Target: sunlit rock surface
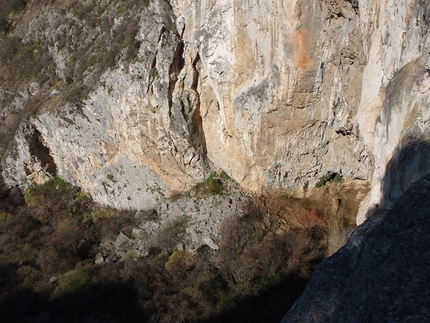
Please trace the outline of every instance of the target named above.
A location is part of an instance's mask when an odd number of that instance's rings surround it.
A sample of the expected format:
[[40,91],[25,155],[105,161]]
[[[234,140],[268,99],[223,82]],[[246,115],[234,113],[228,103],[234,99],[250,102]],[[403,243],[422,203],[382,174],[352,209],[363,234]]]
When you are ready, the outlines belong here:
[[[412,139],[427,137],[429,75],[425,72],[430,50],[428,36],[430,5],[421,1],[356,1],[296,0],[263,2],[259,1],[208,1],[153,0],[135,7],[121,9],[116,2],[95,5],[92,12],[100,13],[93,26],[72,10],[66,14],[48,5],[43,8],[29,7],[12,32],[24,40],[48,43],[58,77],[68,82],[67,66],[81,58],[73,56],[73,46],[92,42],[103,34],[103,21],[110,21],[109,12],[116,12],[110,28],[121,32],[124,21],[137,21],[134,43],[137,53],[131,58],[127,56],[127,50],[119,51],[113,62],[77,104],[58,99],[62,95],[55,89],[18,131],[2,162],[5,181],[10,186],[18,185],[24,187],[42,181],[46,176],[46,165],[55,166],[56,175],[84,188],[101,204],[122,208],[145,209],[154,207],[164,198],[187,190],[205,179],[212,170],[222,169],[247,190],[254,192],[281,191],[298,197],[312,196],[318,179],[330,172],[372,184],[372,190],[362,204],[357,220],[360,224],[377,206],[385,204],[385,199],[401,194],[409,184],[429,171],[426,161],[417,161],[419,172],[400,174],[390,187],[382,187],[382,179],[390,169],[388,165],[395,152]],[[17,109],[43,88],[34,80],[25,92],[17,93],[10,109]],[[36,140],[50,157],[32,154],[28,138],[34,138],[31,131],[37,134]],[[88,84],[94,72],[89,65],[84,67],[83,79],[70,85]],[[65,32],[71,40],[64,47],[58,46]],[[44,26],[39,33],[36,26]]]

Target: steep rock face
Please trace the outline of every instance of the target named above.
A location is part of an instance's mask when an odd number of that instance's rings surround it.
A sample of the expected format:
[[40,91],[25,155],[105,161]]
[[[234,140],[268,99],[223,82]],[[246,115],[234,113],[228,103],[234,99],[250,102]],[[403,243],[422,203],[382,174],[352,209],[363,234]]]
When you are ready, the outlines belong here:
[[430,223],[429,212],[430,176],[426,176],[413,184],[390,208],[381,209],[355,231],[346,245],[320,265],[315,272],[304,293],[282,321],[283,323],[304,322],[422,322],[428,321],[430,296],[427,286],[429,278],[426,270],[430,265]]
[[[72,10],[66,16],[74,25],[69,29],[61,20],[64,14],[51,6],[29,8],[13,32],[24,40],[35,40],[48,43],[57,76],[67,83],[70,79],[68,71],[74,50],[82,43],[97,44],[105,20],[111,22],[112,34],[123,32],[124,21],[137,20],[135,39],[136,56],[129,59],[126,49],[116,52],[111,66],[94,81],[81,102],[59,100],[60,92],[53,90],[36,117],[30,118],[30,126],[22,127],[16,138],[16,146],[10,150],[2,165],[7,185],[28,185],[36,178],[43,179],[44,167],[29,151],[26,130],[35,128],[40,135],[38,139],[49,151],[60,177],[84,187],[100,203],[122,208],[147,208],[155,206],[159,199],[188,189],[207,176],[209,168],[222,168],[245,188],[254,191],[282,191],[298,196],[310,196],[319,178],[330,172],[373,183],[373,190],[365,201],[358,222],[364,221],[368,206],[383,204],[381,180],[396,147],[410,136],[423,136],[427,119],[427,76],[424,71],[429,45],[427,40],[429,5],[421,1],[358,1],[294,0],[265,3],[259,1],[155,0],[138,7],[125,8],[115,2],[97,5],[92,11],[101,13],[99,19],[90,23]],[[84,67],[83,79],[64,88],[73,94],[80,84],[88,84],[95,73],[90,65]],[[400,193],[407,187],[400,183],[391,190]],[[425,174],[429,168],[421,162],[420,174]],[[66,46],[58,45],[66,34]],[[33,27],[43,26],[43,33]],[[115,11],[114,19],[108,14]]]
[[350,3],[345,3],[335,8],[329,3],[318,1],[274,1],[269,4],[261,4],[257,1],[236,2],[231,1],[176,2],[176,14],[184,17],[185,24],[184,39],[198,49],[207,77],[204,81],[210,91],[201,93],[201,108],[209,158],[216,165],[231,173],[242,185],[253,190],[279,189],[303,192],[329,171],[368,180],[370,168],[369,159],[359,136],[354,120],[359,102],[360,78],[365,62],[357,12]]
[[[40,134],[39,140],[49,151],[58,168],[57,173],[61,177],[85,188],[98,202],[120,208],[146,209],[156,206],[159,198],[184,190],[205,178],[207,168],[205,156],[205,139],[202,134],[197,88],[197,74],[198,54],[194,53],[193,61],[185,61],[183,57],[184,45],[173,25],[172,14],[166,2],[155,1],[142,10],[136,37],[139,46],[136,60],[123,63],[124,54],[119,60],[116,67],[105,72],[94,88],[83,101],[77,104],[66,103],[59,105],[52,97],[48,104],[54,106],[55,112],[45,110],[30,121],[31,126],[21,129],[16,138],[18,149],[7,156],[4,169],[9,170],[5,180],[11,185],[18,183],[27,185],[25,173],[30,182],[44,172],[41,166],[37,174],[27,166],[35,163],[25,144],[28,128],[37,130]],[[57,60],[57,69],[66,64],[59,62],[61,55],[54,53]],[[88,29],[89,38],[96,37],[97,31]],[[55,15],[49,12],[40,19]],[[80,28],[89,28],[81,23]],[[124,20],[130,17],[118,17]],[[134,13],[138,18],[140,13]]]
[[[372,32],[372,41],[369,53],[369,64],[366,68],[363,78],[363,84],[369,84],[363,88],[360,106],[357,117],[363,129],[363,137],[369,149],[373,151],[374,172],[372,178],[372,190],[369,197],[369,207],[370,211],[381,205],[387,205],[391,199],[399,197],[409,186],[412,182],[429,173],[429,166],[426,158],[421,157],[427,153],[427,149],[422,149],[429,138],[425,125],[428,119],[429,91],[429,73],[425,71],[430,57],[428,37],[430,6],[427,2],[419,1],[413,1],[393,2],[387,1],[385,8],[376,6],[373,14],[377,15],[379,27]],[[410,147],[408,152],[415,151],[415,156],[408,155],[408,161],[404,156],[406,147]],[[366,218],[362,216],[357,219],[360,224]],[[368,212],[367,217],[372,213]]]

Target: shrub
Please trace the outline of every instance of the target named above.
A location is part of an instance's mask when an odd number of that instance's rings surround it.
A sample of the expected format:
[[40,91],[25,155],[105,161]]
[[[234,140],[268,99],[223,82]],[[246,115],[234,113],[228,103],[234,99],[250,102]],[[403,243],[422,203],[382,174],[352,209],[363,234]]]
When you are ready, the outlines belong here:
[[92,213],[90,217],[91,221],[96,224],[97,223],[101,221],[105,221],[109,219],[111,219],[118,216],[119,215],[117,210],[110,208],[105,208],[101,209],[98,209],[93,212]]
[[18,268],[17,273],[23,280],[22,286],[23,286],[32,290],[36,292],[46,289],[46,282],[41,272],[32,266],[25,265]]
[[8,19],[4,17],[0,17],[0,32],[7,33],[9,30],[10,25]]
[[152,68],[149,72],[149,75],[152,79],[153,78],[158,75],[158,72],[156,67]]
[[4,212],[0,213],[0,222],[4,221],[7,222],[11,216],[9,213],[5,213]]
[[55,230],[53,235],[54,240],[53,242],[59,247],[63,249],[67,253],[68,257],[75,257],[77,253],[77,249],[80,241],[84,238],[84,230],[80,227],[78,219],[75,217],[69,217],[71,216],[58,220],[55,226]]
[[83,202],[88,199],[88,198],[85,192],[84,191],[80,191],[75,194],[75,198],[76,202]]
[[64,272],[73,268],[73,263],[74,259],[67,258],[67,256],[62,249],[51,245],[50,245],[40,250],[36,263],[40,268],[40,269],[43,274],[48,276]]
[[213,195],[221,194],[222,190],[222,183],[220,179],[218,178],[217,177],[217,173],[215,172],[213,172],[208,178],[206,182],[205,183],[210,193]]
[[178,243],[185,241],[186,235],[186,231],[188,220],[185,216],[180,216],[165,224],[165,226],[159,230],[155,239],[150,247],[160,250],[164,250],[170,253],[174,251],[177,247]]
[[173,255],[170,255],[168,260],[165,264],[165,268],[168,272],[173,273],[181,273],[189,270],[193,268],[195,264],[195,261],[193,256],[187,251],[182,250],[180,251],[176,251],[171,254]]
[[89,222],[95,224],[95,226],[100,233],[100,238],[103,240],[107,239],[114,238],[122,231],[128,236],[132,236],[132,230],[136,223],[136,219],[132,211],[121,211],[110,208],[99,208],[95,210],[90,214],[92,215],[86,216],[85,222]]
[[90,276],[89,272],[85,269],[76,269],[61,276],[58,280],[58,287],[54,293],[58,295],[59,294],[76,292],[83,288],[90,280]]
[[324,176],[320,178],[316,185],[317,188],[324,186],[327,183],[332,182],[337,183],[341,181],[342,180],[342,176],[341,175],[337,173],[332,173],[330,172]]
[[[17,214],[4,213],[0,226],[2,246],[1,263],[9,264],[10,272],[5,278],[18,289],[27,290],[43,294],[61,307],[73,297],[92,299],[106,290],[116,290],[121,286],[132,286],[137,295],[128,294],[148,316],[147,322],[177,322],[210,320],[242,322],[237,313],[242,311],[254,313],[269,313],[275,322],[285,314],[285,297],[297,297],[297,276],[305,282],[321,256],[321,246],[313,228],[319,225],[318,220],[314,226],[308,217],[324,220],[317,207],[300,208],[289,215],[297,215],[310,229],[303,230],[297,223],[295,228],[287,228],[275,211],[293,203],[293,199],[277,206],[272,201],[263,207],[251,201],[243,205],[244,216],[227,219],[223,225],[220,249],[216,252],[207,247],[201,248],[194,254],[178,249],[177,244],[187,239],[187,217],[178,217],[161,229],[154,240],[154,245],[147,257],[137,257],[135,250],[128,251],[121,261],[92,265],[101,241],[107,230],[110,237],[116,237],[121,230],[130,230],[135,224],[134,213],[121,211],[90,205],[90,198],[67,183],[54,179],[48,184],[32,188],[29,193],[41,208],[23,206]],[[141,217],[141,221],[158,218],[156,211]],[[130,314],[130,308],[116,306],[115,311]],[[36,220],[43,209],[46,215],[42,223]],[[285,290],[294,290],[295,296],[285,295]],[[228,317],[231,313],[230,308],[236,311],[232,320]],[[50,315],[55,315],[50,308],[43,308]],[[208,193],[208,184],[204,184],[203,189]],[[2,290],[0,297],[9,298]],[[30,322],[34,317],[25,317]],[[268,321],[266,316],[259,321]],[[83,222],[84,212],[88,216]]]
[[71,187],[71,184],[64,180],[56,176],[54,176],[48,183],[48,185],[55,186],[57,188],[58,186],[67,187]]
[[24,198],[26,205],[30,207],[34,205],[35,205],[35,201],[34,192],[32,188],[27,188],[24,195]]
[[125,255],[121,258],[121,261],[132,260],[138,258],[138,252],[134,250],[128,250]]
[[13,10],[20,11],[18,10],[23,10],[25,8],[26,4],[27,1],[25,0],[12,0],[11,5],[13,9]]
[[311,229],[317,227],[317,228],[321,228],[324,226],[324,222],[322,218],[322,213],[318,210],[313,208],[309,210],[303,210],[298,214],[297,218],[298,222],[302,228],[307,229]]

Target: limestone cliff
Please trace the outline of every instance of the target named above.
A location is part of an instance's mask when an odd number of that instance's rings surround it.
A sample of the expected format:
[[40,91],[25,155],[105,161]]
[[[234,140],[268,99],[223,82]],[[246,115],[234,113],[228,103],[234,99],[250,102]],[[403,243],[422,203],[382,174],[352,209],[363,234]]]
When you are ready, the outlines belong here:
[[[368,206],[380,205],[403,192],[411,182],[428,172],[429,168],[424,152],[412,161],[419,170],[399,173],[398,160],[392,159],[393,153],[408,143],[409,138],[425,138],[430,82],[425,71],[430,49],[428,37],[430,5],[420,0],[347,0],[276,0],[272,2],[220,0],[151,0],[137,3],[130,1],[72,2],[69,8],[53,3],[40,4],[29,0],[25,11],[9,15],[12,25],[5,37],[19,39],[22,46],[31,45],[33,50],[47,49],[45,70],[52,69],[52,82],[26,76],[14,83],[5,78],[1,86],[2,117],[5,123],[14,120],[11,114],[35,107],[18,129],[2,160],[3,175],[7,184],[25,186],[43,179],[49,168],[61,177],[86,189],[95,200],[114,207],[143,209],[153,207],[163,198],[188,189],[205,178],[211,169],[222,169],[246,189],[256,192],[280,191],[299,196],[311,196],[318,179],[330,172],[355,179],[358,186],[372,182],[372,191],[364,203],[358,221],[362,222]],[[381,181],[388,171],[393,173],[391,185],[382,187]]]

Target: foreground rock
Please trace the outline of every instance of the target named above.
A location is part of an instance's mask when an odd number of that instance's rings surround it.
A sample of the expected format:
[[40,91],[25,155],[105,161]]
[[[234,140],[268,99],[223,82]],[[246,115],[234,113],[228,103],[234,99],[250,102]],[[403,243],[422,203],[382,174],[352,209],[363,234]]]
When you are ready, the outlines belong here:
[[430,175],[416,182],[398,199],[389,207],[379,210],[353,233],[348,243],[334,255],[321,264],[316,270],[303,295],[285,317],[281,323],[301,322],[426,322],[430,315],[430,298],[428,269],[430,265]]

